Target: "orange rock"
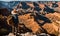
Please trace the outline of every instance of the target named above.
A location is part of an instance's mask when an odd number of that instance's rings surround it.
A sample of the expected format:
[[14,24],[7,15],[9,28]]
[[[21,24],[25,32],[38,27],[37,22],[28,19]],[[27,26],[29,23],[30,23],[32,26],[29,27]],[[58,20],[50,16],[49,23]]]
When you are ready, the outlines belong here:
[[45,16],[50,19],[52,20],[56,20],[54,21],[59,20],[60,20],[60,13],[58,13],[54,12],[56,13],[51,14],[53,13],[46,14]]
[[[38,24],[39,23],[35,22],[33,17],[31,18],[30,14],[26,14],[26,15],[19,16],[20,23],[21,22],[23,22],[25,26],[29,29],[31,29],[33,33],[37,33],[35,32],[39,31],[40,27],[41,28]],[[40,31],[41,31],[41,30],[40,29]]]
[[34,8],[34,6],[32,2],[31,3],[27,3],[27,5],[33,8]]
[[54,23],[47,23],[42,26],[49,34],[56,34],[57,31],[58,33],[58,26],[54,25]]
[[59,6],[57,7],[60,7],[60,2],[55,3]]
[[39,6],[41,9],[45,8],[45,5],[43,4],[39,4]]

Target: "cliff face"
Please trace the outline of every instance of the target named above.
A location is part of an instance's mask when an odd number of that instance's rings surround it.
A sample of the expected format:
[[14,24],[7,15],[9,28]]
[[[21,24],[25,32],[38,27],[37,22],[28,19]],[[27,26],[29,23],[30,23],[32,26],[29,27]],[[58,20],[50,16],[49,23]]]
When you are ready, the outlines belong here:
[[[59,25],[58,22],[55,22],[57,18],[57,15],[56,18],[54,18],[55,17],[55,15],[53,15],[53,14],[55,14],[54,12],[52,15],[50,14],[50,16],[48,16],[49,14],[46,14],[47,16],[46,17],[49,18],[52,22],[51,23],[46,23],[46,21],[42,27],[40,24],[38,24],[38,22],[34,21],[35,18],[34,17],[30,16],[30,14],[25,14],[25,15],[19,16],[19,22],[22,22],[28,29],[32,30],[32,32],[36,33],[37,32],[38,33],[40,31],[41,34],[42,32],[49,33],[49,34],[55,34],[56,35],[58,34],[58,29],[59,27],[58,27]],[[55,19],[55,20],[53,21],[53,19]],[[50,16],[52,16],[50,17]],[[35,28],[35,27],[37,27]],[[58,13],[57,13],[58,14]],[[54,16],[54,17],[53,17]],[[53,19],[52,18],[53,18]],[[39,21],[40,22],[40,21]]]
[[[34,17],[33,16],[30,16],[31,14],[25,14],[25,15],[19,16],[19,21],[22,22],[28,29],[32,30],[33,33],[36,33],[36,32],[41,33],[42,31],[41,31],[42,30],[41,27],[39,25],[36,21],[34,21]],[[41,29],[41,30],[40,30]]]
[[[51,6],[47,6],[50,5],[50,4],[41,4],[41,3],[36,3],[38,6],[34,6],[34,2],[33,3],[28,3],[28,2],[26,3],[26,2],[22,2],[16,6],[16,10],[18,10],[19,16],[18,15],[19,23],[18,23],[19,31],[21,33],[21,32],[27,32],[27,29],[29,33],[31,31],[31,33],[34,33],[34,34],[41,34],[42,33],[50,34],[50,35],[55,36],[56,35],[57,36],[59,31],[58,30],[59,29],[59,25],[60,25],[60,14],[59,11],[57,10],[58,12],[55,12],[54,7],[52,11],[52,7],[51,7],[53,3],[51,3]],[[14,26],[14,23],[13,23],[12,16],[10,16],[10,14],[8,13],[9,12],[8,9],[4,8],[4,9],[0,9],[1,12],[0,14],[2,14],[3,15],[2,19],[0,19],[1,22],[0,22],[2,25],[7,24],[5,26],[8,25],[8,26]],[[39,11],[37,11],[35,7],[39,7],[37,9],[39,8]],[[7,16],[7,15],[9,15],[8,17],[6,17],[6,21],[4,17],[5,17],[5,15]],[[26,5],[25,7],[23,5]],[[29,6],[28,8],[27,6]],[[20,6],[20,5],[22,5]],[[5,22],[7,22],[5,23]],[[29,4],[29,5],[28,5]],[[27,8],[26,7],[27,7]],[[25,8],[26,8],[26,9]],[[41,10],[40,10],[41,9]],[[54,10],[54,11],[53,10]],[[4,22],[4,23],[3,22]],[[11,27],[10,28],[11,28]]]
[[[46,17],[50,19],[52,22],[53,23],[49,24],[49,26],[52,25],[50,28],[54,27],[52,28],[54,28],[55,33],[59,32],[59,28],[60,22],[60,15],[59,17],[60,13],[56,13],[55,11],[55,13],[51,14],[53,13],[47,14],[46,13]],[[52,29],[50,30],[54,31]],[[44,24],[44,26],[45,26],[45,25]]]
[[[44,32],[45,33],[51,34],[51,35],[54,34],[54,35],[57,35],[58,34],[58,29],[59,27],[58,26],[59,26],[59,20],[56,18],[59,17],[59,13],[53,13],[53,14],[46,14],[46,17],[49,18],[51,20],[51,23],[45,22],[44,20],[39,20],[39,21],[35,19],[37,17],[31,16],[31,13],[25,14],[24,15],[19,15],[18,18],[19,19],[19,29],[21,29],[20,31],[23,30],[25,32],[25,30],[28,30],[28,29],[32,31],[32,33],[38,34],[39,33],[39,34]],[[14,24],[12,20],[9,20],[9,22],[10,24],[8,24],[9,26],[13,26],[13,24]],[[53,14],[58,14],[58,15],[53,15]],[[7,21],[9,18],[7,18]],[[0,23],[2,23],[2,21]],[[40,22],[39,24],[38,22]],[[43,25],[41,25],[43,23]],[[50,16],[52,16],[50,17]],[[6,24],[7,25],[7,23]],[[28,28],[26,29],[26,28]],[[55,17],[55,18],[54,18]],[[57,20],[56,19],[57,19]],[[5,21],[4,21],[5,22]],[[38,22],[37,21],[38,21]],[[44,23],[45,22],[45,23]],[[5,23],[4,23],[5,24]],[[3,24],[2,24],[3,25]],[[21,28],[22,28],[22,29]],[[30,32],[30,31],[29,32]]]

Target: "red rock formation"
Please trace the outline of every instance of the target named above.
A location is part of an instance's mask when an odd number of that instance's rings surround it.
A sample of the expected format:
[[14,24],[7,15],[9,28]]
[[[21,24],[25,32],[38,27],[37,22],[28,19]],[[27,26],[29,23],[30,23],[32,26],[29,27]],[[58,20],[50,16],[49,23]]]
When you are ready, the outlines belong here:
[[33,33],[39,32],[39,30],[41,34],[42,31],[40,30],[41,28],[38,24],[38,23],[34,21],[34,18],[29,15],[31,14],[24,14],[26,15],[19,16],[19,21],[23,23],[28,29],[32,30]]
[[58,26],[55,25],[55,23],[47,23],[42,26],[49,34],[55,34],[55,36],[58,32]]
[[33,2],[28,2],[30,3],[26,3],[27,5],[33,8],[34,8]]

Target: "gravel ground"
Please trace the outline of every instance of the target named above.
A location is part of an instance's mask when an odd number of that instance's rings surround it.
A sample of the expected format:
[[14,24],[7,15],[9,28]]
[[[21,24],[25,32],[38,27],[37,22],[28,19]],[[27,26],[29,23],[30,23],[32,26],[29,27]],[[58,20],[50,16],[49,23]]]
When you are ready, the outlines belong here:
[[49,34],[43,33],[36,35],[30,34],[32,33],[26,32],[28,33],[23,33],[25,34],[21,33],[22,34],[17,33],[19,35],[15,35],[12,33],[8,33],[10,34],[4,36],[51,36]]

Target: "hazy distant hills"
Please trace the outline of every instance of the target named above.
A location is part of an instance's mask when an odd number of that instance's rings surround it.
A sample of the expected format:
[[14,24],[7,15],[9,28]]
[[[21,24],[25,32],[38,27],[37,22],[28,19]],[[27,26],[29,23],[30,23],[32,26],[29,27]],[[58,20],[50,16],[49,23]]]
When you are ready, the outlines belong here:
[[20,1],[14,1],[8,2],[0,1],[0,10],[2,8],[6,8],[10,10],[14,8],[13,7],[17,5]]
[[[8,8],[6,9],[11,10],[19,3],[21,2],[19,1],[12,1],[8,2],[4,1],[0,1],[0,9],[3,8]],[[44,2],[42,1],[38,1],[41,3],[49,3],[45,1]]]

